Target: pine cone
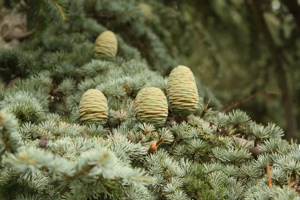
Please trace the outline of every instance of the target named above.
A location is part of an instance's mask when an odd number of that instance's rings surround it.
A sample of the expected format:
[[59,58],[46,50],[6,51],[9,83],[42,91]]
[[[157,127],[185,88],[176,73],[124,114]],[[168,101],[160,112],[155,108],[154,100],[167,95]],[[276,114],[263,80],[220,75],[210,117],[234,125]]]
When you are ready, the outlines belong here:
[[108,109],[107,100],[103,93],[101,91],[94,89],[88,89],[83,95],[80,101],[79,108],[79,114],[81,121],[86,122],[96,122],[102,124],[106,123],[108,116]]
[[162,90],[158,88],[154,87],[147,87],[149,88],[144,88],[138,92],[137,96],[136,97],[134,106],[135,112],[136,117],[142,122],[151,123],[155,125],[160,125],[164,124],[167,118],[168,114],[168,106],[166,97]]
[[167,87],[167,93],[169,100],[170,105],[170,109],[176,114],[178,114],[181,116],[187,116],[194,113],[197,108],[199,100],[199,97],[198,92],[193,73],[192,72],[188,67],[181,65],[173,69],[169,77]]
[[138,6],[142,11],[145,15],[147,20],[151,21],[153,17],[152,10],[151,12],[151,7],[149,5],[142,3],[141,2]]
[[112,58],[116,57],[118,46],[117,40],[115,34],[111,31],[104,31],[103,33],[99,35],[95,42],[94,46],[94,50],[93,50],[95,54],[103,56],[103,57]]

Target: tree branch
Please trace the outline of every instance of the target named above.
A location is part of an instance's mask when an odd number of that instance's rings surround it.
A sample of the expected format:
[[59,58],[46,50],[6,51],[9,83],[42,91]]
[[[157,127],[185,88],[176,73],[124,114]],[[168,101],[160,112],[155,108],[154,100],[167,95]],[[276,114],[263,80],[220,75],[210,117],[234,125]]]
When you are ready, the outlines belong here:
[[251,94],[245,98],[238,101],[235,101],[233,102],[229,105],[224,106],[222,109],[224,112],[227,112],[240,106],[240,105],[245,103],[249,101],[259,95],[271,95],[282,96],[281,93],[277,92],[269,91],[265,91],[263,92],[256,92],[258,93]]

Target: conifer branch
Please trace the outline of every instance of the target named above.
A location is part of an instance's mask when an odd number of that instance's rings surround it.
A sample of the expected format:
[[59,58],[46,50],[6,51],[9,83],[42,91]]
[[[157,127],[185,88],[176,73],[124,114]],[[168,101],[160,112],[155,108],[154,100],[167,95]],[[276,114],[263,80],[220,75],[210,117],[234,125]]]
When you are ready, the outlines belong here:
[[1,111],[0,114],[0,155],[4,153],[6,151],[14,153],[16,153],[18,149],[21,145],[20,140],[21,142],[21,138],[17,131],[18,124],[14,116],[13,115],[3,111]]
[[245,98],[238,101],[235,101],[233,102],[229,105],[224,106],[224,107],[221,109],[225,112],[229,111],[233,109],[237,108],[243,104],[247,102],[260,95],[271,95],[282,96],[282,94],[278,92],[269,91],[265,91],[263,92],[258,92],[254,94],[252,94]]
[[259,147],[260,146],[255,146],[255,142],[250,140],[251,141],[242,138],[234,137],[234,142],[238,145],[246,148],[249,149],[250,152],[255,156],[257,156],[262,153],[262,152]]
[[64,14],[62,7],[56,2],[58,1],[53,0],[52,1],[59,10],[59,11],[61,15],[63,20],[65,21],[66,19],[65,12]]
[[[14,51],[0,51],[1,78],[6,84],[16,73],[20,80],[11,88],[6,88],[4,92],[0,90],[0,109],[6,110],[0,114],[0,199],[111,199],[130,199],[134,200],[173,199],[187,200],[196,199],[294,199],[300,196],[297,192],[300,166],[300,145],[283,140],[283,129],[272,123],[265,125],[256,123],[243,110],[234,110],[228,113],[218,111],[211,108],[210,102],[204,103],[203,99],[210,99],[213,105],[217,101],[213,94],[203,94],[201,86],[196,90],[183,98],[179,94],[182,89],[176,91],[179,106],[188,102],[191,95],[198,91],[201,97],[187,107],[194,108],[184,115],[172,111],[167,103],[166,123],[159,126],[152,125],[153,121],[142,123],[134,111],[137,93],[146,87],[158,87],[166,94],[169,80],[166,76],[177,63],[176,55],[185,56],[177,53],[176,44],[181,44],[190,53],[190,31],[180,31],[186,28],[193,31],[196,21],[186,13],[180,13],[180,24],[168,24],[170,10],[163,2],[147,1],[154,9],[152,21],[147,21],[137,6],[138,0],[127,2],[122,0],[108,1],[66,1],[68,6],[66,12],[63,1],[57,0],[48,1],[30,0],[26,8],[34,24],[46,25],[41,34],[27,40],[25,45]],[[81,120],[79,113],[82,96],[88,89],[95,89],[104,93],[107,100],[108,112],[107,121],[101,124]],[[211,36],[211,23],[218,26],[217,22],[232,18],[223,12],[228,5],[221,1],[212,1],[206,4],[193,1],[193,5],[212,17],[205,21],[205,42],[218,44],[220,48],[217,53],[221,54],[224,43],[227,36],[216,42],[207,40],[218,39],[217,35]],[[94,39],[105,30],[114,30],[119,50],[113,61],[95,57],[92,52]],[[281,96],[270,91],[253,94],[226,108],[233,109],[261,94]],[[92,120],[98,115],[92,115],[99,99],[83,103]],[[154,106],[147,105],[146,111],[156,116],[162,112],[153,112]],[[96,14],[91,18],[87,18],[87,7]],[[221,55],[214,55],[216,62],[224,61]],[[216,52],[215,45],[208,45],[212,47],[210,54]],[[184,18],[190,18],[194,23],[188,24]],[[251,0],[246,0],[247,5],[252,7]],[[156,102],[157,99],[150,94],[152,102]],[[157,67],[155,73],[151,68],[153,64]],[[67,21],[56,23],[61,18]],[[176,11],[183,12],[184,6]],[[238,11],[239,6],[232,1]],[[69,12],[71,20],[66,20]],[[234,16],[238,18],[239,13],[235,12]],[[172,34],[178,31],[178,36]],[[159,19],[161,13],[164,17]]]
[[269,163],[267,163],[266,167],[267,165],[267,172],[268,182],[268,186],[271,187],[272,185],[271,172]]

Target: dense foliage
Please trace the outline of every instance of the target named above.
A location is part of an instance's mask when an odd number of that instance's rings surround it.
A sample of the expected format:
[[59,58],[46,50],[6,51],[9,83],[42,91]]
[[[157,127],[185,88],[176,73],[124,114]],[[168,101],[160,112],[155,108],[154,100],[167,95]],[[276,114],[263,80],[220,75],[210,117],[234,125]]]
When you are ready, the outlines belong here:
[[[203,8],[204,4],[193,2],[188,3],[151,1],[140,2],[133,0],[124,1],[120,0],[100,1],[89,0],[49,1],[4,1],[5,8],[27,13],[29,33],[18,39],[11,34],[5,38],[7,43],[14,39],[20,40],[20,46],[10,49],[4,48],[0,49],[0,76],[5,87],[0,93],[0,199],[16,199],[137,199],[181,199],[299,199],[298,188],[300,164],[300,149],[298,144],[282,139],[285,131],[273,122],[262,124],[254,120],[244,111],[237,109],[224,113],[217,110],[223,106],[216,96],[227,99],[222,92],[215,96],[207,86],[214,83],[216,88],[220,88],[224,71],[226,56],[229,64],[233,57],[212,52],[221,52],[215,45],[212,35],[222,34],[220,30],[211,35],[209,23],[213,24],[226,6],[243,5],[234,1],[227,5],[214,1]],[[192,45],[191,36],[197,33],[206,34],[196,39],[205,43],[205,47],[209,46],[205,52],[211,56],[205,59],[219,64],[210,73],[216,70],[218,75],[210,82],[203,73],[192,88],[198,90],[199,97],[194,95],[198,91],[190,90],[186,94],[193,92],[193,96],[181,102],[191,108],[185,113],[181,105],[175,104],[175,109],[170,109],[170,90],[176,93],[171,96],[178,100],[177,79],[170,81],[169,75],[176,66],[199,61],[186,59],[200,48]],[[145,124],[138,114],[146,115],[144,109],[151,112],[155,104],[138,111],[136,102],[142,104],[147,97],[142,96],[139,101],[135,101],[139,91],[147,87],[159,94],[159,101],[163,103],[163,114],[152,122],[148,117]],[[105,51],[110,56],[103,56],[93,52],[95,39],[107,29],[116,35],[117,45],[116,57],[114,57],[116,49]],[[93,107],[96,100],[91,97],[81,101],[89,89],[95,89],[90,95],[96,94],[107,99],[108,110],[102,111]],[[91,115],[84,121],[80,115],[86,115],[86,110],[101,113],[102,120],[90,120]],[[196,11],[197,6],[203,7],[198,23],[190,23],[198,15]],[[231,41],[229,33],[224,31],[224,42]],[[212,15],[216,18],[206,20],[207,24],[203,23],[204,17]],[[164,95],[168,97],[169,109],[165,111],[166,105]],[[209,8],[220,9],[219,12],[209,12]],[[202,66],[204,70],[212,63],[208,62]],[[236,40],[240,42],[241,35],[236,33]],[[196,69],[191,66],[192,72],[199,75]],[[149,104],[157,99],[150,97]],[[269,60],[261,57],[263,64]],[[106,108],[106,104],[101,101],[101,106]],[[166,117],[166,121],[162,124],[162,117]],[[249,57],[245,56],[240,59],[244,61]],[[229,55],[234,51],[227,51]]]

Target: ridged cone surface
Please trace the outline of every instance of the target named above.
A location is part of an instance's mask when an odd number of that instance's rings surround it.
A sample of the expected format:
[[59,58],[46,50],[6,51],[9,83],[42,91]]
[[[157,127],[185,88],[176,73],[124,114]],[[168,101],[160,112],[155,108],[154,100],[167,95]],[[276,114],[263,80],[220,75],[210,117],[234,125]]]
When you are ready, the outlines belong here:
[[135,112],[136,117],[143,122],[155,124],[153,125],[160,125],[164,124],[167,118],[168,114],[168,108],[167,99],[165,95],[161,89],[154,87],[147,87],[149,88],[144,88],[138,92],[137,96],[136,97],[134,106]]
[[94,53],[97,54],[101,55],[105,57],[113,58],[116,56],[118,47],[117,39],[115,35],[112,31],[104,31],[103,33],[99,35],[95,42],[94,47]]
[[101,91],[94,89],[88,89],[83,95],[80,101],[79,108],[79,112],[80,120],[84,122],[97,122],[101,124],[102,124],[106,123],[108,116],[108,109],[107,100],[103,93]]
[[195,81],[194,76],[192,72],[188,67],[181,65],[173,69],[169,77],[167,87],[167,93],[169,100],[171,110],[175,113],[184,116],[186,116],[194,113],[197,108],[199,100],[198,90]]
[[153,16],[152,14],[151,7],[149,5],[142,3],[137,6],[143,11],[146,16],[147,20],[152,20]]

